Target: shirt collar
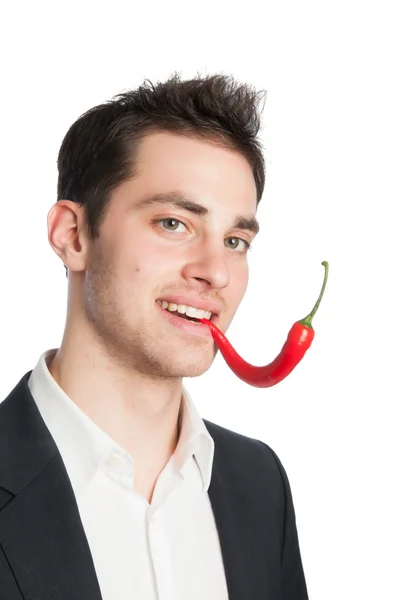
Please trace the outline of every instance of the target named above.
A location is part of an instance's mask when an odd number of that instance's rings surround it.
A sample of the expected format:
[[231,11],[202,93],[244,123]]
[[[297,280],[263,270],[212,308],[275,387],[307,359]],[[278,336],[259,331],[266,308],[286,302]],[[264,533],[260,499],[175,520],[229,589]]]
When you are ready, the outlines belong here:
[[[68,396],[56,382],[49,371],[48,366],[58,349],[53,349],[43,352],[29,378],[28,385],[44,421],[57,445],[69,475],[76,495],[81,493],[101,465],[113,451],[125,455],[132,460],[129,454],[91,420]],[[179,415],[180,431],[179,440],[172,460],[181,473],[189,459],[194,456],[202,478],[204,491],[208,491],[210,485],[214,452],[214,443],[186,388],[182,385],[182,401]]]
[[195,405],[187,389],[182,385],[182,400],[180,412],[180,431],[179,440],[174,455],[174,459],[181,472],[187,461],[194,456],[202,477],[204,492],[208,491],[211,482],[212,468],[214,453],[214,442],[197,410]]
[[58,349],[53,349],[43,352],[28,381],[30,390],[45,423],[57,445],[74,489],[75,495],[80,494],[89,483],[98,468],[106,459],[113,449],[119,449],[117,444],[102,430],[74,403],[53,378],[48,368],[48,366]]

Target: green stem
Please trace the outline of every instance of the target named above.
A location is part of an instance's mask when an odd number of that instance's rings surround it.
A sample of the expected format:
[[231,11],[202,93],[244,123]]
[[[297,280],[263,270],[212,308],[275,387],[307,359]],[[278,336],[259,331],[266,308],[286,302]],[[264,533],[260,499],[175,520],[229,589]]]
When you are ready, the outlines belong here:
[[318,308],[322,298],[327,282],[329,269],[329,265],[327,261],[323,261],[322,264],[324,266],[325,270],[324,278],[322,287],[318,298],[311,312],[303,319],[299,323],[303,325],[312,329],[312,320]]

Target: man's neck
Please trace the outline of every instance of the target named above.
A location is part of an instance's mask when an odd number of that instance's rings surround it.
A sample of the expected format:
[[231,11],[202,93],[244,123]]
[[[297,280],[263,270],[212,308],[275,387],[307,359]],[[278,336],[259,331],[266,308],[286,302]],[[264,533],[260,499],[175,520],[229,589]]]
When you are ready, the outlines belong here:
[[147,380],[132,373],[119,372],[113,367],[104,363],[104,355],[97,361],[92,351],[89,360],[87,352],[69,352],[61,346],[48,366],[50,372],[55,381],[68,396],[93,422],[131,455],[135,470],[135,488],[141,487],[143,495],[150,499],[156,479],[175,450],[179,437],[179,419],[182,397],[182,380],[169,382]]

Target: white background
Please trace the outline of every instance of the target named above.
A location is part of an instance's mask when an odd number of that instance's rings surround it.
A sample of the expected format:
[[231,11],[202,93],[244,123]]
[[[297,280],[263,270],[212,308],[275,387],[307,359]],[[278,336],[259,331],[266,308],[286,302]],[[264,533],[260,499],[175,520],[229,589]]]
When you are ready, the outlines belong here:
[[177,69],[184,77],[222,71],[268,91],[262,136],[267,158],[267,185],[258,213],[262,231],[250,254],[250,286],[227,336],[247,360],[260,365],[273,359],[280,349],[293,322],[307,315],[318,294],[323,274],[322,259],[330,262],[330,277],[324,299],[314,321],[316,337],[304,360],[285,381],[272,389],[255,389],[241,382],[229,371],[220,354],[204,377],[185,381],[203,417],[268,443],[278,453],[288,473],[294,498],[303,560],[311,600],[399,600],[399,422],[396,409],[400,398],[397,370],[399,365],[399,247],[398,222],[400,145],[399,24],[394,3],[341,1],[329,2],[186,2],[137,3],[108,2],[10,2],[2,16],[1,140],[1,234],[0,239],[1,295],[0,398],[4,398],[45,349],[58,347],[64,327],[67,281],[62,263],[48,245],[46,215],[56,199],[56,157],[61,140],[72,122],[87,109],[147,79],[163,79]]

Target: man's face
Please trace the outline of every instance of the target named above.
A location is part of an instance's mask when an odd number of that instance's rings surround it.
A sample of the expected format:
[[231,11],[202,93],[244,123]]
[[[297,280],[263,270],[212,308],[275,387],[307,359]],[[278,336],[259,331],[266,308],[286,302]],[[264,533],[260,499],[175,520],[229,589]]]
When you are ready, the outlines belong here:
[[[133,368],[153,378],[195,377],[203,373],[210,367],[217,350],[210,334],[197,335],[173,324],[168,313],[162,310],[156,301],[184,295],[192,300],[186,304],[200,306],[196,300],[209,301],[218,306],[219,316],[213,319],[222,331],[226,331],[244,295],[248,281],[248,260],[244,240],[250,243],[254,237],[254,232],[233,225],[238,216],[254,217],[256,209],[256,188],[251,167],[241,154],[197,139],[165,132],[151,133],[142,143],[135,164],[135,176],[122,184],[114,191],[98,239],[91,243],[86,264],[83,295],[86,316],[99,335],[109,354],[129,369]],[[173,201],[183,199],[202,205],[205,214],[201,215],[175,205]],[[170,203],[143,203],[151,198],[164,198],[168,195],[172,198]]]

